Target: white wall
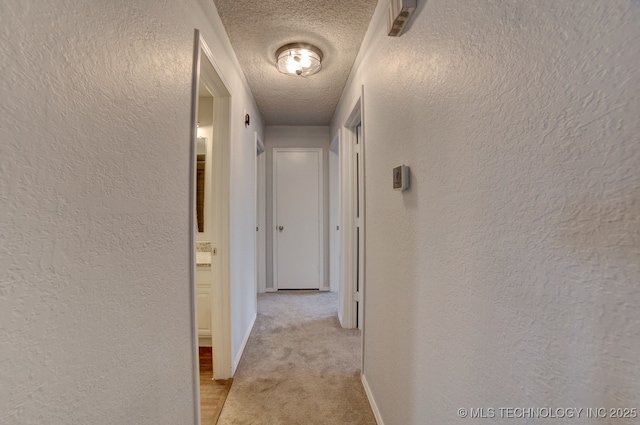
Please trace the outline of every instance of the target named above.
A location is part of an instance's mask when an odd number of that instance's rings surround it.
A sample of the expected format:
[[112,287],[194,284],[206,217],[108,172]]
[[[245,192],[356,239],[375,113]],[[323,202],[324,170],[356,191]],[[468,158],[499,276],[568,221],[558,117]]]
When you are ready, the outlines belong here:
[[[256,170],[255,129],[263,137],[264,131],[259,114],[253,105],[250,109],[242,103],[236,103],[232,96],[232,124],[231,160],[230,209],[230,238],[231,259],[230,270],[231,292],[231,331],[233,368],[234,372],[240,360],[243,349],[257,315],[256,260],[255,246],[256,242],[255,220],[256,202]],[[251,116],[251,126],[244,127],[244,107]],[[248,90],[245,95],[252,96]]]
[[[366,300],[364,373],[385,424],[471,423],[456,416],[459,407],[635,407],[640,405],[640,218],[640,84],[640,2],[625,0],[592,2],[510,1],[452,2],[445,0],[422,0],[406,34],[399,38],[386,37],[386,1],[381,1],[333,120],[331,135],[343,124],[364,83],[364,114],[366,177]],[[403,193],[392,191],[391,169],[402,162],[411,167],[411,189]]]
[[[194,27],[201,29],[233,96],[232,169],[234,195],[231,202],[233,248],[232,291],[234,334],[244,335],[251,316],[255,314],[253,280],[240,264],[253,264],[253,217],[245,218],[243,210],[253,211],[253,191],[240,192],[253,186],[253,130],[262,131],[260,118],[212,2],[191,0],[173,2],[81,1],[30,2],[7,0],[0,7],[1,92],[0,105],[0,363],[0,421],[4,424],[195,424],[191,308],[189,287],[188,202],[191,79]],[[252,127],[245,129],[243,123],[244,108],[252,114]]]
[[266,226],[267,230],[266,237],[266,267],[267,275],[266,288],[273,288],[273,193],[272,188],[273,178],[273,148],[288,147],[298,147],[323,148],[324,204],[324,210],[323,214],[324,220],[323,226],[324,230],[324,286],[329,288],[329,237],[328,233],[329,219],[329,185],[328,152],[330,141],[328,126],[267,126],[265,136],[266,172]]

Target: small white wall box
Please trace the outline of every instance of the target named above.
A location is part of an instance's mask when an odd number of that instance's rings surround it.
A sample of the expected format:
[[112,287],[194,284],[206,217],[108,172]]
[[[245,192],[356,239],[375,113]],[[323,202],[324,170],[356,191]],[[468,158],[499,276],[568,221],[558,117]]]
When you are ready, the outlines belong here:
[[388,15],[387,23],[389,36],[398,36],[402,35],[406,25],[411,17],[416,8],[416,0],[391,0]]
[[393,189],[402,191],[409,188],[409,167],[403,164],[393,169]]

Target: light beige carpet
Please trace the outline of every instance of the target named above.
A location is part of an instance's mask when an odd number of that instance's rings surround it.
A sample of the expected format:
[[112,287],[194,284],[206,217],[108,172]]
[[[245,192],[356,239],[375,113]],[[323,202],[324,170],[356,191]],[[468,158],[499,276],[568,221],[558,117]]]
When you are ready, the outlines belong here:
[[219,425],[293,425],[297,424],[340,425],[348,424],[375,425],[375,420],[360,380],[360,331],[342,329],[337,318],[337,294],[313,291],[289,291],[276,293],[260,294],[258,298],[258,317],[235,376],[234,381],[218,422]]

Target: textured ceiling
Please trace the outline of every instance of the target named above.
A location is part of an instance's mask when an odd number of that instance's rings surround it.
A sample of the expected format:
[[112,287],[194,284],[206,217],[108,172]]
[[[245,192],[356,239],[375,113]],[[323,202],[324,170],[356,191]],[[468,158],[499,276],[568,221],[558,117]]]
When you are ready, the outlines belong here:
[[[336,107],[378,0],[213,0],[221,18],[264,120],[267,125],[328,125]],[[292,42],[312,43],[323,51],[322,71],[306,78],[290,76],[279,73],[275,67],[275,53],[279,47]]]

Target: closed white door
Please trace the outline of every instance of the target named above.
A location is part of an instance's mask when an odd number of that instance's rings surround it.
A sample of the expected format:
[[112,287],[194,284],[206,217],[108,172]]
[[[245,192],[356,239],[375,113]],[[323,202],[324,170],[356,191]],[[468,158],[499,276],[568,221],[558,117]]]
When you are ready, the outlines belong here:
[[274,150],[274,215],[274,285],[276,289],[320,289],[321,280],[322,184],[322,149],[296,149],[282,148]]

